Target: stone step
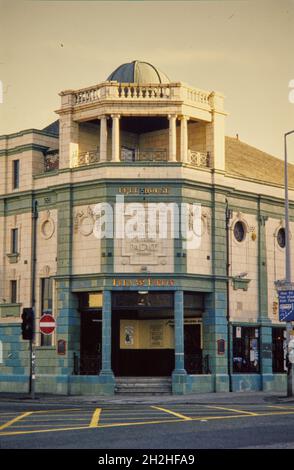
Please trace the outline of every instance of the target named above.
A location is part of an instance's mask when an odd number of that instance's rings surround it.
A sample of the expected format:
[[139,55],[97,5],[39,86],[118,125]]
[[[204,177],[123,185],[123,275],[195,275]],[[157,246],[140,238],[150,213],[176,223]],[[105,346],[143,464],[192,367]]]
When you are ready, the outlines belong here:
[[167,377],[116,377],[116,383],[171,383],[171,378]]
[[152,389],[147,389],[143,391],[133,390],[126,390],[128,391],[122,390],[115,390],[115,393],[118,395],[127,395],[131,396],[148,395],[156,396],[167,395],[167,396],[171,395],[171,390],[167,391],[155,391]]
[[128,395],[144,394],[159,395],[164,394],[168,395],[171,394],[171,377],[116,377],[116,383],[115,392],[118,394],[130,394]]
[[168,391],[171,389],[171,385],[162,385],[154,386],[146,384],[142,384],[141,386],[121,385],[118,385],[117,383],[116,388],[118,391],[125,390],[134,390],[143,391],[147,389],[152,389],[155,391]]
[[124,394],[150,394],[148,393],[157,394],[170,394],[171,392],[171,388],[161,388],[145,387],[140,389],[136,388],[127,388],[121,387],[123,388],[115,388],[115,393]]

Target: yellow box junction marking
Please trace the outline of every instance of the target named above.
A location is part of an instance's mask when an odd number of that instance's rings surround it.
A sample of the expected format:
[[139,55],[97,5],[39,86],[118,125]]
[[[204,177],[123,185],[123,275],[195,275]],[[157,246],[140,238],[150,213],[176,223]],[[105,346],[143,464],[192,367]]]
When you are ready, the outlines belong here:
[[268,405],[268,408],[284,409],[286,409],[292,411],[294,408],[294,407],[290,405],[289,407],[289,405],[287,406],[283,405],[285,406],[280,406],[274,405],[276,406],[272,405]]
[[[203,420],[208,421],[213,420],[236,419],[255,417],[264,416],[287,415],[294,415],[294,411],[275,411],[271,412],[267,412],[247,414],[247,412],[243,413],[238,413],[233,415],[223,416],[203,416],[195,418],[191,418],[187,417],[183,418],[184,415],[179,415],[183,417],[180,419],[156,420],[140,422],[123,423],[103,424],[94,427],[97,429],[113,427],[122,427],[143,425],[158,424],[167,424],[180,423],[194,421],[201,421]],[[77,430],[91,430],[88,424],[85,426],[76,426],[60,428],[43,429],[35,430],[14,431],[2,432],[1,431],[0,436],[6,436],[41,433],[56,432],[72,431]],[[32,413],[25,413],[11,421],[13,421],[23,419],[26,415]],[[160,409],[166,412],[170,412],[172,410]],[[8,422],[7,425],[13,424],[12,422]]]
[[89,426],[90,428],[97,427],[99,422],[101,410],[101,408],[96,408],[92,416],[92,418]]
[[0,431],[9,427],[15,423],[32,414],[32,412],[25,412],[12,419],[0,426]]
[[151,406],[151,408],[160,410],[164,412],[168,413],[184,420],[191,420],[192,418],[182,414],[168,409],[155,406]]
[[211,406],[207,405],[204,407],[214,409],[218,409],[232,412],[244,414],[248,415],[257,416],[257,414],[256,413],[243,410],[229,408],[225,407],[217,406]]
[[32,413],[36,414],[40,414],[55,413],[71,412],[76,411],[80,411],[83,409],[79,408],[67,408],[65,409],[60,409],[42,410],[35,411]]

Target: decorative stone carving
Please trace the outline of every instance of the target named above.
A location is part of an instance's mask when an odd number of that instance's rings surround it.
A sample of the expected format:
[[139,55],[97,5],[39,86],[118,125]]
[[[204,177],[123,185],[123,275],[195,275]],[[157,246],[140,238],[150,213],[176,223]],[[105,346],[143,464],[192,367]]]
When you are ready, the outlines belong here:
[[[147,220],[145,223],[145,229],[144,233],[146,237],[142,238],[137,237],[133,239],[125,238],[122,242],[121,249],[122,263],[124,265],[131,265],[136,266],[141,265],[154,266],[167,264],[166,258],[167,256],[167,239],[159,238],[160,226],[159,220],[157,218],[155,231],[156,237],[154,238],[149,237]],[[125,220],[126,225],[130,216],[126,216]]]
[[[201,211],[201,238],[206,232],[209,236],[210,234],[210,218],[207,212],[205,211]],[[189,211],[188,228],[191,232],[193,230],[193,226],[194,218],[195,215],[193,211],[192,205],[189,205]]]
[[53,218],[52,219],[49,209],[45,214],[43,219],[41,222],[40,231],[42,238],[46,240],[50,239],[53,235],[55,231],[55,224]]
[[44,265],[40,270],[40,276],[43,277],[49,277],[50,273],[50,266],[48,265]]
[[90,206],[88,206],[86,211],[82,210],[77,211],[74,217],[74,229],[75,233],[79,232],[80,233],[84,236],[88,236],[92,234],[93,232],[95,217],[92,210]]
[[204,211],[203,210],[201,217],[201,236],[205,234],[206,232],[209,236],[211,232],[210,220],[210,217],[208,213]]

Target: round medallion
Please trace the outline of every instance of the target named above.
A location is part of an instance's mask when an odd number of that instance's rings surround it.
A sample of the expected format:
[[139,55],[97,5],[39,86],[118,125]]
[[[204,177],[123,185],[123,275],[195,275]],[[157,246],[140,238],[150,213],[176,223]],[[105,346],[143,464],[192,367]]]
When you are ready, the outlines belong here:
[[44,239],[48,239],[51,238],[55,230],[55,226],[53,220],[51,219],[47,219],[41,223],[41,232],[42,236]]
[[93,221],[92,217],[87,216],[83,216],[80,221],[80,225],[79,229],[81,234],[85,236],[88,236],[92,234],[93,230]]

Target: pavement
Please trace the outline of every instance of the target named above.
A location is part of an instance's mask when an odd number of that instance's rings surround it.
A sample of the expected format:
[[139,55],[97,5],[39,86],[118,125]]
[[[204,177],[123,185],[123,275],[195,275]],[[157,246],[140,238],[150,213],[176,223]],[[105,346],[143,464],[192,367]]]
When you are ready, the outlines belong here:
[[94,396],[90,395],[76,396],[54,395],[35,393],[35,399],[31,399],[30,394],[8,393],[0,392],[0,402],[20,402],[40,403],[79,404],[99,404],[103,405],[112,404],[153,404],[176,403],[192,404],[205,403],[230,403],[243,404],[271,402],[272,403],[283,403],[294,404],[294,397],[288,397],[278,392],[233,392],[198,394],[176,395],[146,395],[142,394],[138,395],[133,395],[121,394],[110,396]]

